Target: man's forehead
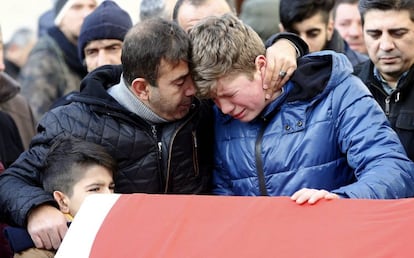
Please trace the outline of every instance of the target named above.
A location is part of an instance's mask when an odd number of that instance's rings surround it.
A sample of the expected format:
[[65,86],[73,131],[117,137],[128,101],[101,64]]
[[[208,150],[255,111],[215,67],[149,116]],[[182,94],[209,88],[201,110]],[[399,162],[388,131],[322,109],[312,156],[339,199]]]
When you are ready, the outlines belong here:
[[188,62],[181,60],[173,62],[162,59],[160,63],[159,70],[159,77],[168,77],[169,80],[175,80],[188,75],[189,73],[189,69]]

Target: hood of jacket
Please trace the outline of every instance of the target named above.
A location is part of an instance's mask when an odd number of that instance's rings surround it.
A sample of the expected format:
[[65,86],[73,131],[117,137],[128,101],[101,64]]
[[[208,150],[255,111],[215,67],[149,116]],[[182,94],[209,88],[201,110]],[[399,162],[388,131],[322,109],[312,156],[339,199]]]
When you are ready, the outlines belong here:
[[112,96],[108,94],[107,90],[114,85],[120,82],[120,77],[122,73],[122,65],[105,65],[98,68],[88,74],[81,82],[80,88],[80,92],[76,92],[71,95],[68,100],[70,102],[79,102],[111,109],[124,109]]
[[277,112],[280,106],[286,102],[307,101],[314,103],[328,95],[330,91],[336,87],[352,73],[352,66],[347,57],[343,54],[328,50],[315,52],[298,59],[298,65],[297,69],[292,76],[290,80],[283,88],[285,93],[269,104],[263,111],[261,117],[267,120]]
[[309,54],[303,57],[298,60],[298,67],[290,80],[294,85],[288,94],[287,101],[298,101],[309,100],[313,98],[322,98],[328,94],[335,87],[352,73],[353,69],[351,64],[344,54],[333,52],[335,51],[326,50]]

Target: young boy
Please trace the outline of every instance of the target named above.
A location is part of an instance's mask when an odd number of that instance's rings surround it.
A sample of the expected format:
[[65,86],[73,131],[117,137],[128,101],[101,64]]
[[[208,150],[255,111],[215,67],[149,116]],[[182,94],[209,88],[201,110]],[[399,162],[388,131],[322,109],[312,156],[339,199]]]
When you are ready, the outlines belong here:
[[298,63],[298,69],[288,83],[269,100],[265,100],[262,88],[264,69],[266,65],[265,49],[259,35],[231,14],[217,18],[209,18],[201,22],[191,30],[193,74],[200,96],[213,99],[215,103],[215,152],[214,193],[224,195],[257,195],[290,196],[298,203],[314,203],[323,198],[395,198],[410,197],[414,195],[413,162],[408,159],[398,137],[390,127],[382,111],[361,81],[351,74],[353,68],[344,55],[328,51],[319,52],[301,58]]
[[[44,169],[41,174],[44,189],[52,194],[59,208],[67,217],[68,222],[72,221],[85,197],[91,194],[100,193],[113,193],[114,189],[113,175],[116,170],[116,162],[106,151],[103,147],[94,143],[85,141],[72,137],[62,137],[53,144],[47,156]],[[8,227],[6,233],[16,257],[53,257],[54,253],[49,251],[33,248],[29,248],[34,246],[26,230]],[[17,235],[18,232],[25,234],[27,238],[21,238],[21,235]]]

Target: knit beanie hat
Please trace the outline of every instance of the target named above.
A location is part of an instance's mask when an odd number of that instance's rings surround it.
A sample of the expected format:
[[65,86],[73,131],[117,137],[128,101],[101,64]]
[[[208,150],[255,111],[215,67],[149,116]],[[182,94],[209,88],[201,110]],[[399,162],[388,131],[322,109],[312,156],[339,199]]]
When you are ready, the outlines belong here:
[[72,0],[56,0],[54,4],[54,12],[55,16],[54,23],[57,27],[59,25],[66,13],[68,9],[72,6],[74,1]]
[[132,26],[132,20],[127,12],[118,6],[115,2],[107,0],[101,4],[90,14],[86,17],[81,28],[80,34],[78,40],[78,52],[80,60],[83,62],[84,58],[84,49],[89,42],[94,40],[107,39],[117,39],[123,41],[125,36],[128,31]]

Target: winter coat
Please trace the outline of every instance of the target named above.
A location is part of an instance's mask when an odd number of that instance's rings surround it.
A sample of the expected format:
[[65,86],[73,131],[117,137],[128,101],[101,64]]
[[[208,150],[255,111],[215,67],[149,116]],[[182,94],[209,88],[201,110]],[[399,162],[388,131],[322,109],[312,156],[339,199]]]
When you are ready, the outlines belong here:
[[[54,203],[53,197],[41,188],[40,174],[47,151],[57,136],[67,134],[103,145],[107,150],[117,161],[119,169],[114,178],[116,193],[165,193],[186,194],[207,193],[211,190],[210,185],[210,179],[213,161],[213,123],[211,105],[194,99],[194,106],[188,115],[180,121],[163,125],[151,125],[135,114],[126,110],[106,92],[109,87],[119,82],[122,70],[121,66],[105,66],[92,72],[83,80],[80,93],[72,95],[72,103],[54,109],[46,113],[44,117],[40,122],[38,128],[39,133],[33,138],[31,149],[20,156],[17,162],[3,173],[0,177],[0,219],[10,219],[17,225],[24,226],[27,214],[31,208],[46,202]],[[160,147],[160,143],[166,139],[168,146]]]
[[248,123],[241,122],[221,113],[215,108],[216,119],[215,132],[215,170],[213,174],[214,193],[224,195],[256,195],[289,196],[302,188],[325,189],[343,197],[356,198],[397,198],[414,196],[414,163],[409,160],[397,136],[390,126],[384,114],[362,82],[351,74],[352,66],[343,54],[338,54],[331,51],[321,51],[299,59],[298,68],[292,78],[284,87],[283,93],[266,107],[260,116]]
[[[49,29],[60,37],[53,37],[49,34],[40,38],[32,50],[26,63],[21,70],[19,80],[22,86],[22,93],[29,101],[30,106],[32,107],[35,119],[39,121],[41,117],[50,107],[54,101],[72,91],[79,90],[80,81],[86,74],[86,69],[82,72],[70,67],[69,63],[74,63],[78,62],[80,67],[82,65],[78,58],[76,45],[69,43],[58,29],[54,28],[55,30]],[[67,51],[64,51],[62,45],[66,46]]]
[[35,133],[35,121],[30,107],[27,100],[20,94],[20,87],[18,84],[18,82],[11,78],[8,74],[4,73],[0,73],[0,111],[3,111],[8,114],[12,117],[18,129],[24,148],[28,149],[31,139]]
[[0,112],[0,161],[6,168],[12,164],[24,150],[19,132],[14,121],[10,115],[4,112]]
[[380,82],[375,77],[373,72],[374,70],[374,64],[370,61],[368,61],[356,67],[354,74],[360,78],[370,90],[376,100],[384,111],[393,128],[397,133],[409,157],[414,161],[414,83],[414,67],[411,67],[405,79],[398,85],[396,90],[390,95],[385,92]]

